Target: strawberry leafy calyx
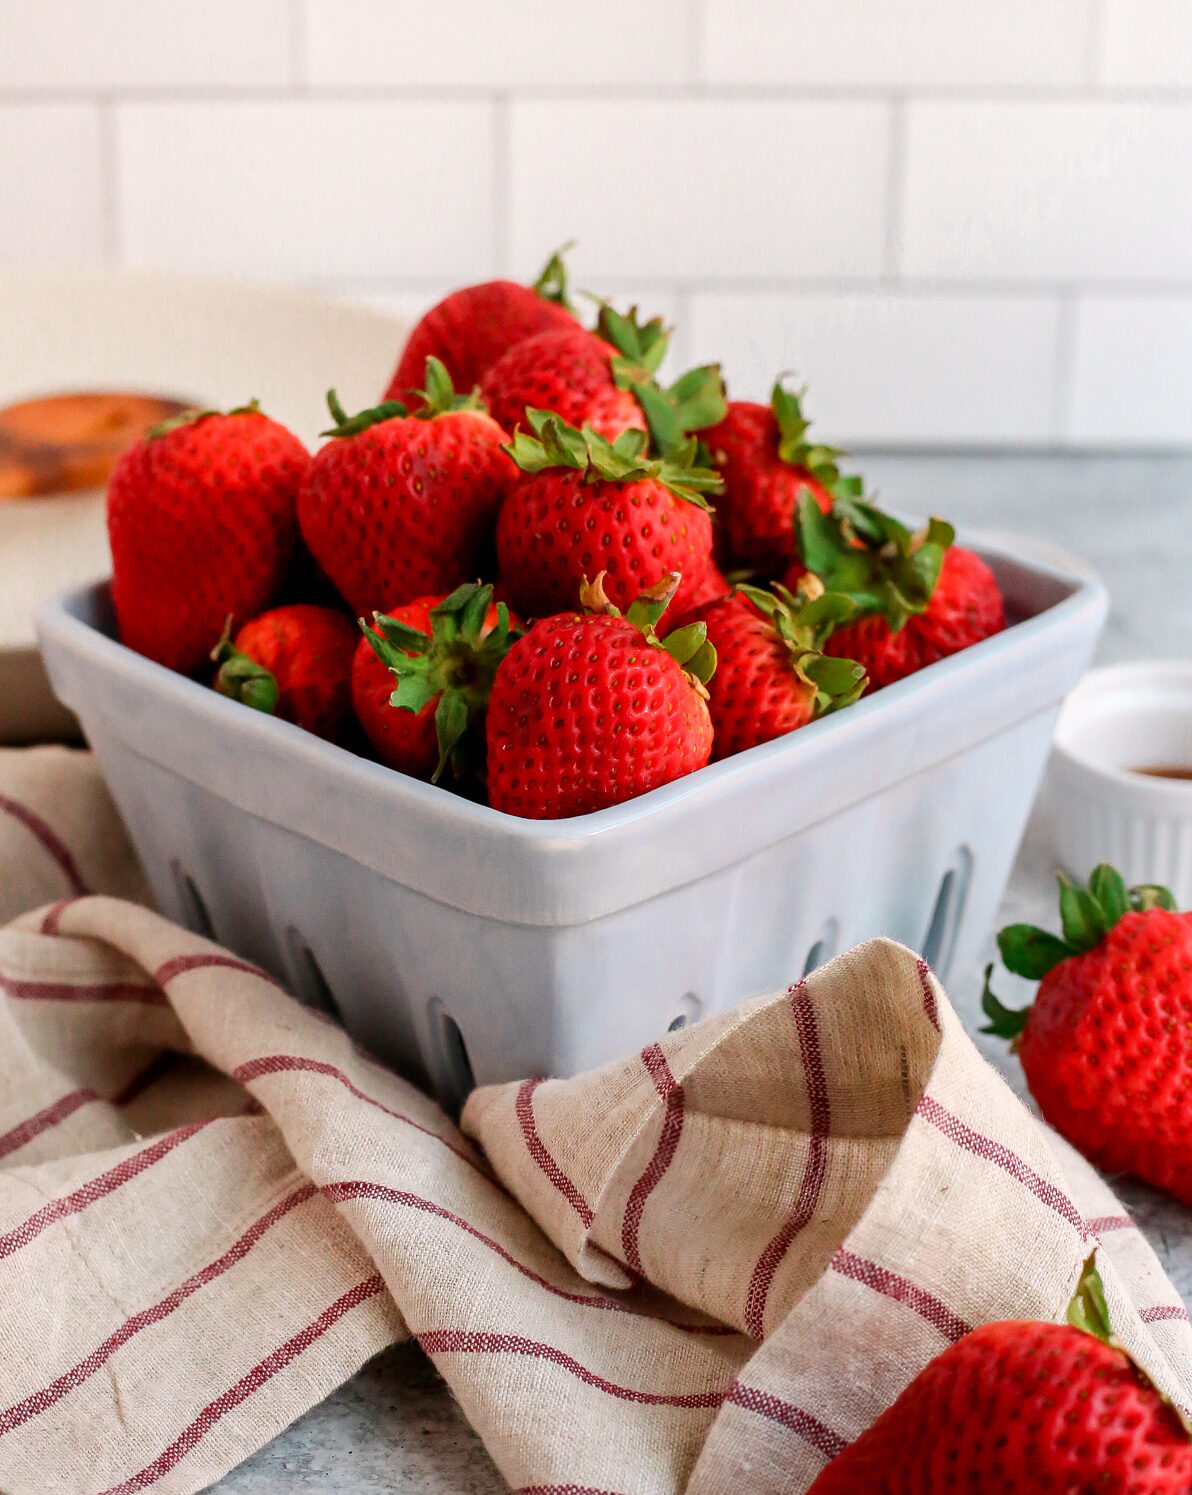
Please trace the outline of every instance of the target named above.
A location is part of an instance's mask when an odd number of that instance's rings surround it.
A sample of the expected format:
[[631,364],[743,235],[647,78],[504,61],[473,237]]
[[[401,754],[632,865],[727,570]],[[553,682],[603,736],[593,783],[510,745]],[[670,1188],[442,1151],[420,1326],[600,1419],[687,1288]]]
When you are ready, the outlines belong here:
[[399,400],[386,400],[353,416],[348,416],[334,389],[329,390],[326,397],[329,410],[335,424],[319,434],[328,437],[347,438],[392,419],[412,416],[417,419],[430,420],[440,415],[462,411],[484,412],[485,408],[476,388],[464,395],[455,391],[450,374],[442,362],[433,356],[427,356],[425,372],[425,388],[411,393],[415,406]]
[[1102,1279],[1096,1266],[1095,1251],[1085,1261],[1075,1290],[1066,1312],[1066,1318],[1069,1326],[1091,1335],[1110,1348],[1125,1355],[1141,1386],[1151,1389],[1171,1411],[1186,1433],[1192,1435],[1192,1425],[1184,1411],[1159,1391],[1152,1380],[1127,1351],[1113,1331],[1108,1303]]
[[156,439],[171,432],[200,422],[212,416],[227,415],[262,414],[259,399],[254,397],[244,405],[234,407],[225,412],[212,408],[190,408],[152,426],[146,433],[146,440]]
[[797,595],[777,582],[769,589],[743,583],[735,589],[769,620],[787,650],[795,673],[814,690],[813,715],[817,718],[854,703],[863,694],[868,682],[867,671],[858,661],[823,654],[822,646],[837,627],[855,616],[856,604],[842,593],[825,591],[822,581],[810,573],[801,578]]
[[1103,1283],[1095,1264],[1095,1252],[1086,1259],[1073,1297],[1068,1307],[1066,1317],[1071,1326],[1092,1335],[1110,1347],[1120,1348],[1120,1344],[1113,1334]]
[[410,410],[404,402],[396,400],[386,400],[349,418],[341,403],[335,389],[329,389],[326,397],[328,408],[334,424],[319,434],[326,437],[343,438],[350,437],[390,419],[407,416]]
[[[700,695],[707,699],[707,684],[715,672],[717,660],[715,646],[708,640],[706,624],[701,621],[686,625],[662,637],[657,634],[657,626],[680,585],[681,573],[668,572],[642,591],[623,616],[638,630],[649,645],[660,648],[675,660]],[[580,589],[580,599],[585,611],[621,618],[621,612],[607,597],[603,585],[606,572],[602,571],[590,582],[585,578]]]
[[430,611],[430,635],[385,614],[375,613],[372,627],[361,618],[360,626],[375,654],[398,681],[389,701],[393,708],[418,713],[437,696],[434,720],[440,756],[431,781],[437,783],[448,767],[457,781],[481,771],[483,764],[483,720],[496,671],[521,629],[513,623],[505,602],[497,603],[497,622],[490,630],[486,626],[494,592],[490,584],[464,583]]
[[[935,592],[946,553],[954,541],[954,527],[936,517],[914,532],[868,500],[849,494],[837,495],[831,511],[825,514],[807,488],[799,496],[796,525],[801,554],[808,570],[821,577],[828,589],[845,593],[856,603],[858,615],[881,614],[893,633],[901,630],[911,616],[923,614]],[[846,486],[854,480],[842,479]]]
[[[1003,965],[1010,973],[1038,982],[1064,960],[1094,950],[1126,913],[1160,909],[1177,912],[1175,898],[1167,888],[1152,883],[1128,887],[1120,873],[1104,862],[1094,869],[1085,888],[1060,873],[1058,880],[1062,937],[1028,924],[1011,924],[1000,931],[996,939]],[[990,1023],[980,1031],[1013,1041],[1021,1035],[1030,1009],[1008,1009],[997,999],[990,986],[993,964],[986,967],[982,1006]]]
[[618,350],[610,364],[616,387],[632,392],[646,419],[655,452],[667,458],[684,449],[693,433],[718,424],[727,414],[727,401],[719,364],[691,368],[666,389],[657,382],[656,372],[666,354],[670,334],[659,317],[643,325],[638,322],[636,306],[623,316],[604,301],[599,314],[597,333]]
[[807,473],[831,494],[837,484],[844,480],[851,490],[857,479],[843,479],[836,459],[846,455],[844,450],[826,444],[810,442],[806,438],[812,422],[802,414],[801,401],[807,390],[794,391],[787,389],[784,382],[786,375],[780,375],[772,388],[771,407],[778,426],[778,455],[780,460]]
[[275,714],[279,699],[279,687],[276,678],[270,671],[246,654],[235,649],[231,641],[233,618],[229,615],[220,639],[211,652],[210,659],[219,666],[214,681],[214,688],[220,694],[266,714]]
[[576,309],[568,297],[568,275],[564,257],[575,245],[576,240],[570,240],[558,248],[549,258],[531,288],[543,299],[558,305],[573,313]]
[[443,363],[434,356],[427,356],[424,388],[416,393],[421,402],[411,412],[415,418],[429,420],[438,415],[464,411],[485,411],[477,388],[465,394],[456,392],[449,372]]
[[724,481],[716,471],[695,465],[695,444],[693,440],[669,458],[646,457],[647,433],[632,427],[611,442],[587,425],[577,430],[553,412],[527,406],[526,414],[534,432],[532,436],[518,428],[510,442],[502,448],[524,472],[534,474],[554,468],[570,468],[585,475],[585,481],[623,483],[652,480],[661,484],[676,497],[704,509],[711,507],[703,496],[706,492],[719,493]]

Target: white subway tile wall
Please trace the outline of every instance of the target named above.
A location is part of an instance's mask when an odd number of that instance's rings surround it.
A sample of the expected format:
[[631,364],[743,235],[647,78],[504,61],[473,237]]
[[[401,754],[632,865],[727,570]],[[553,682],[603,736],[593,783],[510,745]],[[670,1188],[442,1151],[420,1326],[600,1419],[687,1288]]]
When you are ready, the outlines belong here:
[[784,368],[807,383],[819,433],[848,442],[1158,445],[1192,443],[1192,7],[1188,0],[632,0],[52,0],[0,3],[0,262],[110,262],[304,281],[411,316],[458,280],[501,274],[529,277],[554,245],[573,236],[576,283],[675,320],[671,367],[719,357],[735,394],[762,398]]

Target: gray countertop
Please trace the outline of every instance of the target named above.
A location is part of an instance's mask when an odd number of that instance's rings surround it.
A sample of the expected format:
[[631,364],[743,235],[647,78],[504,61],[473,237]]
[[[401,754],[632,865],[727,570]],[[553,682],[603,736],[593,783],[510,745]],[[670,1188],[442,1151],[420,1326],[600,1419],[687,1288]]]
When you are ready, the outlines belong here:
[[[1098,655],[1105,662],[1141,657],[1192,657],[1192,455],[1045,455],[869,452],[856,462],[886,505],[912,512],[941,514],[963,527],[1018,533],[1063,546],[1091,561],[1108,585],[1113,605]],[[432,1366],[415,1346],[406,1344],[379,1355],[346,1385],[212,1488],[222,1495],[273,1495],[277,1492],[437,1495],[488,1495],[508,1489]],[[1127,1208],[1144,1227],[1181,1295],[1192,1305],[1192,1213],[1143,1186],[1121,1181],[1115,1185]],[[1022,919],[1054,926],[1055,906],[1047,848],[1028,837],[998,924]],[[949,993],[973,1031],[979,1023],[979,974],[976,970],[955,975]],[[999,1042],[978,1037],[983,1052],[1022,1093],[1021,1070]]]

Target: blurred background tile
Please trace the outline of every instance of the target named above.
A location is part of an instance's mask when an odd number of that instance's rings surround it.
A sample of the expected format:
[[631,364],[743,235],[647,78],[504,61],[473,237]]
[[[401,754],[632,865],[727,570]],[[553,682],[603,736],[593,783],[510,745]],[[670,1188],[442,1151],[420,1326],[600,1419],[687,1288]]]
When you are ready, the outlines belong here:
[[102,0],[0,5],[0,262],[128,263],[308,282],[412,316],[458,281],[504,274],[530,278],[554,246],[574,236],[576,284],[662,313],[676,324],[669,368],[719,356],[736,390],[762,393],[784,365],[808,379],[821,423],[853,441],[1128,446],[1192,441],[1181,383],[1192,363],[1192,9],[1182,0],[972,0],[652,0],[652,4],[378,0]]
[[517,0],[516,4],[495,4],[488,0],[454,0],[430,5],[423,0],[303,0],[308,78],[313,84],[478,87],[657,84],[682,82],[687,68],[688,0],[600,0],[600,4],[558,4],[551,0]]
[[4,4],[0,23],[0,87],[23,88],[182,89],[207,86],[272,87],[294,81],[289,41],[292,22],[289,0],[201,0],[38,0],[32,4]]
[[492,114],[483,102],[346,102],[303,99],[283,102],[133,103],[120,106],[117,117],[120,235],[124,256],[133,265],[230,271],[267,276],[385,275],[401,264],[442,277],[479,277],[487,271],[493,259]]
[[818,435],[850,441],[1040,443],[1053,436],[1051,400],[1057,352],[1058,320],[1056,305],[1046,298],[933,295],[696,295],[692,308],[692,360],[722,359],[735,396],[768,399],[774,372],[788,369],[811,386],[805,412],[814,418]]
[[904,0],[884,5],[871,0],[728,0],[705,0],[701,71],[708,79],[720,82],[831,85],[924,85],[1071,84],[1083,80],[1087,54],[1091,0],[1004,0],[999,5],[982,0]]
[[99,110],[91,104],[0,104],[0,258],[11,261],[94,261],[105,253],[102,153]]
[[890,111],[882,103],[801,101],[600,99],[516,102],[510,120],[509,210],[514,264],[519,271],[541,259],[542,246],[577,238],[576,267],[586,273],[672,280],[722,276],[873,275],[883,267]]

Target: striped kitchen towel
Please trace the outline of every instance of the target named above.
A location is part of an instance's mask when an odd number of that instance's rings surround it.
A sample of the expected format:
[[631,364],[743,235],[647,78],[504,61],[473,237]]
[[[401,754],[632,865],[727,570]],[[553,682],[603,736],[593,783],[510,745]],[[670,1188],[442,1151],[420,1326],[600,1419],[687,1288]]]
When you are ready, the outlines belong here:
[[295,1002],[265,973],[149,911],[129,849],[86,754],[0,751],[0,894],[15,917],[0,933],[0,1485],[10,1495],[193,1492],[218,1478],[396,1339],[413,1334],[433,1359],[513,1487],[527,1495],[719,1495],[800,1491],[934,1356],[974,1325],[1003,1317],[1061,1318],[1086,1255],[1097,1250],[1117,1335],[1173,1400],[1192,1401],[1192,1326],[1149,1246],[1090,1168],[1030,1116],[975,1050],[932,975],[910,952],[885,940],[862,945],[786,991],[740,1005],[590,1075],[480,1089],[456,1128],[430,1100],[359,1051],[339,1028]]

